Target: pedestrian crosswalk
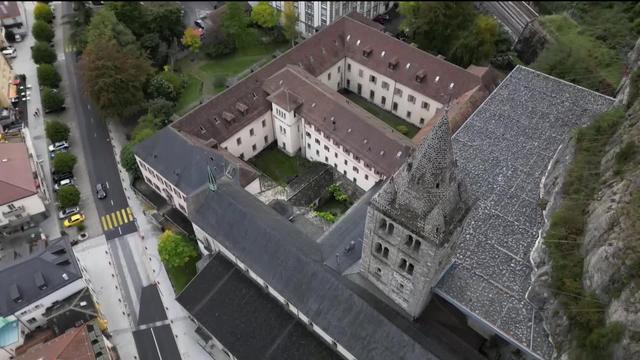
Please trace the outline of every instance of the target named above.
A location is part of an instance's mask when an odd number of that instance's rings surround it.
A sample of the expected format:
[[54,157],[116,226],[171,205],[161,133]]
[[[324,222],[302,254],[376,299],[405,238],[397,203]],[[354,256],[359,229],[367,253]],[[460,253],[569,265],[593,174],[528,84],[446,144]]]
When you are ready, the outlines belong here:
[[101,218],[102,227],[104,231],[106,231],[120,226],[127,223],[131,222],[134,218],[130,207],[124,208],[103,216]]

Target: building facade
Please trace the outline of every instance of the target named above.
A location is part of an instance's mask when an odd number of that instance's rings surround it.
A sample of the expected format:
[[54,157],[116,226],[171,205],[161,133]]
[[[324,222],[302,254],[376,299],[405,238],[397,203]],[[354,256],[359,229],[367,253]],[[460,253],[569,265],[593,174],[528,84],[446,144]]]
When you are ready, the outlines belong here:
[[[393,5],[393,1],[293,1],[295,11],[298,16],[298,21],[297,30],[305,37],[311,36],[321,29],[331,24],[340,17],[355,11],[371,19],[390,10]],[[270,5],[280,11],[284,9],[284,1],[269,1]]]

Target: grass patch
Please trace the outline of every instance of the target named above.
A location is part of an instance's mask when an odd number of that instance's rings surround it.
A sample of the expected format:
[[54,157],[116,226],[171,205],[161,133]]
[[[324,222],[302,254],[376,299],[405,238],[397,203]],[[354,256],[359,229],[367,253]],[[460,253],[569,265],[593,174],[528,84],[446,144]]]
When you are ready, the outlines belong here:
[[591,124],[577,131],[575,157],[567,173],[562,187],[564,195],[561,205],[552,216],[550,225],[544,239],[552,261],[551,285],[564,309],[571,327],[573,339],[576,346],[573,350],[573,357],[583,359],[602,359],[610,357],[611,348],[620,338],[622,331],[617,324],[605,325],[604,316],[604,306],[593,295],[586,292],[582,285],[584,259],[580,251],[585,225],[585,216],[589,205],[599,189],[601,177],[600,162],[606,151],[606,146],[624,120],[624,112],[618,108],[602,114]]
[[248,161],[263,173],[279,184],[284,186],[302,171],[311,166],[311,162],[298,155],[291,157],[272,144]]
[[202,95],[202,81],[196,77],[191,74],[186,74],[187,84],[176,104],[176,113],[181,116],[191,109],[196,102],[198,102]]
[[196,275],[197,271],[196,264],[200,257],[190,259],[186,264],[180,267],[175,267],[165,266],[167,273],[172,284],[176,294],[179,294],[186,286],[192,278]]
[[409,138],[413,138],[420,128],[410,123],[390,112],[385,110],[354,93],[347,90],[344,90],[340,93],[368,112],[384,122],[396,130]]

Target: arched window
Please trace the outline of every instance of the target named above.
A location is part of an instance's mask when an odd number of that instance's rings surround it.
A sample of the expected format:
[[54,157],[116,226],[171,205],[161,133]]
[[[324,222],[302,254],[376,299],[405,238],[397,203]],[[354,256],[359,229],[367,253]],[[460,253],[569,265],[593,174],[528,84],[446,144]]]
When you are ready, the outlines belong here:
[[400,262],[398,267],[402,270],[406,270],[407,264],[407,263],[406,259],[402,258]]
[[439,235],[439,227],[436,227],[435,231],[436,235]]
[[387,227],[387,221],[385,219],[381,219],[379,224],[379,228],[382,230],[385,230]]
[[387,232],[389,235],[393,234],[394,230],[394,226],[393,223],[389,223],[387,226]]
[[419,252],[421,246],[421,242],[419,240],[415,240],[414,244],[413,245],[413,249],[415,252]]
[[414,269],[414,265],[412,264],[408,264],[407,271],[408,274],[411,275],[413,274]]
[[383,252],[382,254],[383,258],[387,259],[389,254],[389,249],[386,247],[384,247]]
[[438,182],[435,184],[435,188],[438,189],[439,189],[439,182]]
[[414,239],[412,235],[407,235],[405,242],[405,246],[410,247],[412,247],[414,243]]
[[382,251],[382,245],[380,243],[376,243],[374,249],[375,253],[376,253],[380,254]]

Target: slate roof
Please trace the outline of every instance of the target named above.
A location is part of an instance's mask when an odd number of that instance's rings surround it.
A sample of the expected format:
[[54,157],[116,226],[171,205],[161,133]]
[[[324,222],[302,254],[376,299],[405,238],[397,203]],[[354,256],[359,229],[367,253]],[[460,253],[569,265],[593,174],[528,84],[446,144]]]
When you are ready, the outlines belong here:
[[266,92],[274,95],[279,94],[278,98],[287,98],[284,90],[292,91],[288,97],[289,102],[295,101],[298,114],[304,118],[306,122],[321,130],[323,134],[327,136],[360,158],[367,165],[374,168],[386,176],[391,176],[408,156],[413,148],[411,141],[388,125],[353,103],[343,96],[301,68],[292,65],[288,65],[264,82],[263,88]]
[[540,184],[551,160],[562,143],[566,141],[576,128],[586,125],[598,114],[608,109],[613,103],[614,99],[518,65],[453,136],[453,148],[460,176],[464,176],[471,193],[479,200],[468,214],[463,226],[462,239],[456,254],[456,262],[437,286],[436,292],[476,318],[480,318],[527,350],[542,358],[550,358],[553,350],[542,324],[542,316],[524,297],[530,285],[532,268],[529,256],[543,225],[542,211],[538,205]]
[[30,162],[28,150],[25,143],[0,143],[0,205],[9,203],[32,195],[37,194],[36,184]]
[[[267,95],[262,89],[263,82],[287,65],[298,65],[313,76],[318,76],[342,59],[347,56],[362,64],[442,103],[446,103],[449,93],[454,99],[483,83],[480,76],[409,45],[369,26],[355,15],[342,17],[332,24],[275,59],[207,102],[192,110],[171,126],[205,142],[211,139],[221,143],[270,109],[270,103],[267,99]],[[388,63],[391,58],[398,58],[397,70],[389,70]],[[248,106],[247,112],[241,113],[234,107],[238,101]],[[364,47],[372,48],[372,54],[367,58],[363,57],[361,52]],[[415,76],[419,71],[426,74],[424,81],[416,83]],[[233,121],[225,121],[221,116],[225,112],[235,115]],[[453,89],[449,90],[450,83],[454,83]]]
[[221,255],[215,255],[189,284],[187,288],[177,297],[177,301],[211,334],[217,339],[239,360],[267,359],[342,359],[338,355],[288,312],[259,286]]
[[[23,308],[44,297],[49,295],[82,277],[70,244],[65,238],[51,241],[50,246],[41,252],[33,255],[23,260],[0,269],[0,316],[8,316],[14,314]],[[23,301],[17,302],[12,299],[16,289]],[[38,287],[44,279],[45,288]],[[67,280],[62,276],[66,274]]]
[[244,187],[257,178],[258,173],[249,165],[241,161],[222,149],[210,149],[189,140],[186,134],[183,136],[170,127],[165,127],[150,138],[137,145],[134,150],[136,155],[180,190],[186,194],[190,194],[199,188],[207,178],[207,166],[210,166],[216,177],[222,177],[231,165],[236,169],[229,173],[237,183]]

